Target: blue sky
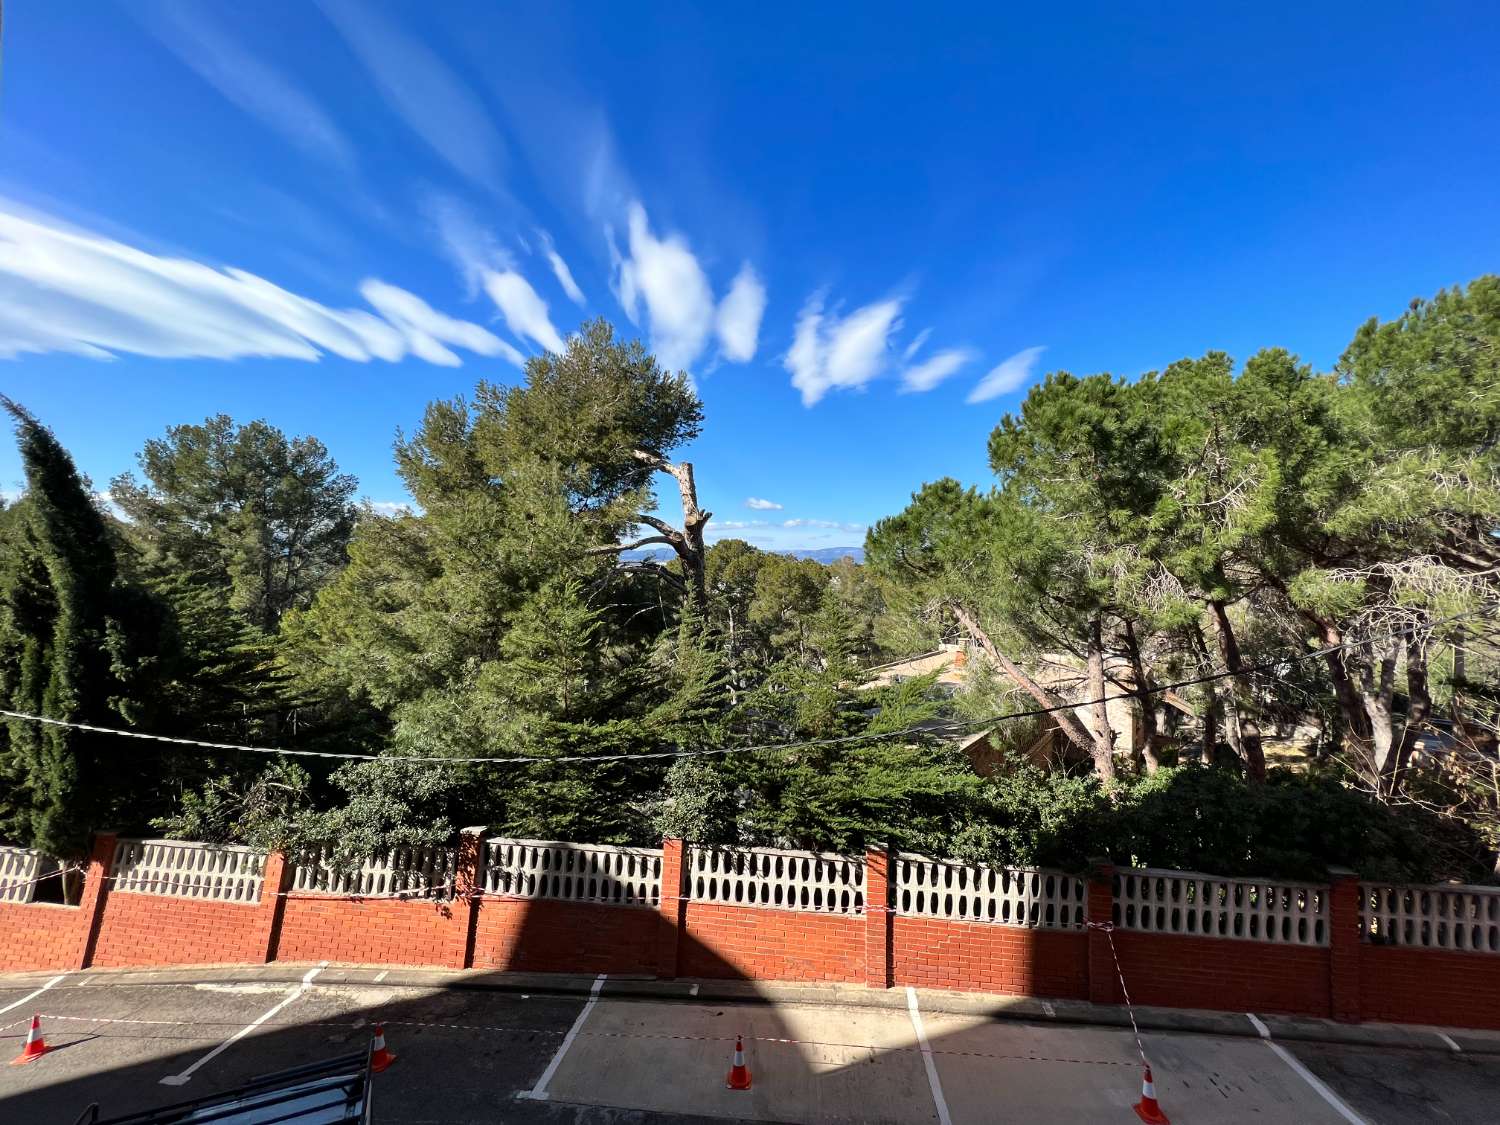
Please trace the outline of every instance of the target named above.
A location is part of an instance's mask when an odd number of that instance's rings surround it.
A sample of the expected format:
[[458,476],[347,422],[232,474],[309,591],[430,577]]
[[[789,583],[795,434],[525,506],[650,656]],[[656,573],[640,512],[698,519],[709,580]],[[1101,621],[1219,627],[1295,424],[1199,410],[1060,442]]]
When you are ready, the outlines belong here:
[[[371,3],[166,4],[7,4],[0,116],[0,387],[50,423],[100,488],[164,427],[221,411],[320,436],[373,502],[400,502],[389,443],[433,399],[519,378],[518,362],[602,314],[696,378],[708,426],[690,452],[716,528],[771,546],[850,546],[925,481],[945,475],[986,482],[986,434],[1047,370],[1136,374],[1206,350],[1286,346],[1327,367],[1362,320],[1500,266],[1500,68],[1494,64],[1500,9],[1478,4],[1296,6],[1232,16],[1207,5],[1072,5],[1018,13],[993,6]],[[13,446],[1,443],[0,490],[20,483]]]

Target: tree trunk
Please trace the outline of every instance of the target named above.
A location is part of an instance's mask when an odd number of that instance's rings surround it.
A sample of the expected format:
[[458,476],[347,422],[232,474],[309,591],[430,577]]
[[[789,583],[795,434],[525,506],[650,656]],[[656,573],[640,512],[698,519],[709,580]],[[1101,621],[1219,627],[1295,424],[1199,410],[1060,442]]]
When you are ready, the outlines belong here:
[[[1204,764],[1209,765],[1215,764],[1217,743],[1219,735],[1218,721],[1219,717],[1220,698],[1215,681],[1209,681],[1203,685],[1206,696],[1203,718],[1202,739],[1202,752]],[[1212,660],[1200,625],[1195,621],[1189,628],[1189,636],[1194,643],[1202,668],[1212,668]],[[1229,740],[1238,757],[1238,733],[1237,726]]]
[[1201,752],[1202,764],[1212,765],[1218,738],[1218,715],[1216,695],[1210,684],[1203,718]]
[[1031,696],[1041,708],[1056,709],[1051,716],[1065,736],[1081,749],[1091,752],[1093,741],[1088,732],[1067,707],[1066,703],[1036,681],[1000,651],[974,617],[963,606],[952,602],[950,607],[955,617],[971,638],[1004,673]]
[[1405,770],[1415,745],[1433,709],[1428,680],[1428,662],[1425,643],[1414,633],[1408,637],[1406,649],[1406,671],[1408,702],[1408,711],[1401,738],[1388,771],[1394,789]]
[[1115,776],[1113,753],[1114,745],[1114,733],[1109,722],[1102,639],[1102,626],[1099,618],[1095,617],[1090,623],[1087,655],[1088,661],[1088,689],[1090,694],[1092,719],[1094,724],[1092,754],[1096,771],[1103,779],[1112,780]]
[[1135,694],[1142,713],[1143,740],[1141,748],[1147,774],[1154,773],[1159,767],[1157,748],[1159,725],[1157,708],[1132,621],[1123,618],[1125,645],[1135,684]]
[[686,590],[697,610],[707,618],[708,602],[706,580],[704,531],[713,514],[701,509],[698,504],[693,466],[688,462],[671,462],[657,454],[638,449],[633,451],[634,457],[658,471],[673,477],[678,486],[683,513],[683,524],[680,530],[654,516],[642,513],[634,517],[638,522],[654,529],[659,533],[630,543],[610,545],[591,549],[592,554],[621,553],[649,543],[662,543],[671,546],[684,568]]
[[1370,731],[1370,749],[1368,760],[1372,780],[1384,793],[1388,778],[1394,770],[1394,751],[1396,746],[1392,708],[1396,667],[1400,651],[1399,641],[1391,638],[1382,649],[1371,643],[1369,647],[1369,659],[1361,669],[1359,694]]
[[1230,719],[1231,728],[1238,727],[1239,751],[1245,763],[1248,780],[1256,784],[1265,780],[1266,768],[1259,726],[1254,716],[1255,707],[1251,685],[1241,674],[1243,666],[1236,639],[1223,602],[1215,600],[1210,603],[1219,643],[1220,652],[1228,672],[1235,673],[1225,699],[1233,699],[1234,707]]
[[[1370,738],[1368,721],[1361,704],[1360,698],[1343,660],[1343,650],[1326,653],[1324,657],[1341,715],[1345,724],[1344,738],[1346,749],[1361,753],[1368,753]],[[1331,622],[1318,620],[1325,646],[1343,645],[1345,639],[1340,629]]]

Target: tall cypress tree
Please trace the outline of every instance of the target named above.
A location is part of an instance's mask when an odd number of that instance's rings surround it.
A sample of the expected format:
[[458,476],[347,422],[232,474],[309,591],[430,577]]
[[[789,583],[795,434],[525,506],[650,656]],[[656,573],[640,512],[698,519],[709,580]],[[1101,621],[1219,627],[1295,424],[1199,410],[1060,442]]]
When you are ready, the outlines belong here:
[[[121,647],[121,629],[109,612],[118,571],[110,533],[74,463],[52,433],[19,405],[0,395],[0,404],[14,419],[28,489],[23,499],[5,514],[5,543],[0,558],[0,693],[7,709],[77,722],[108,724],[120,688],[115,666]],[[118,806],[128,785],[109,765],[110,737],[9,719],[0,748],[0,771],[8,784],[0,806],[0,837],[64,857],[81,854],[88,834]]]

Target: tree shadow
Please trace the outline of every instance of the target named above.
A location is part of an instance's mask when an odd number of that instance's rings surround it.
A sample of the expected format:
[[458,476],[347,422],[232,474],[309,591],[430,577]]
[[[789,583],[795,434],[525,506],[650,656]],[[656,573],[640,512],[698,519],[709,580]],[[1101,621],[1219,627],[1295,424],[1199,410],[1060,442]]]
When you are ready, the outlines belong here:
[[[704,1106],[685,1113],[615,1106],[569,1110],[565,1119],[583,1123],[733,1120],[743,1104],[744,1120],[778,1120],[760,1098],[720,1098],[736,1024],[756,1024],[750,1052],[778,1050],[779,1082],[810,1091],[808,1112],[779,1120],[815,1120],[814,1105],[838,1104],[880,1067],[895,1068],[924,1090],[914,1033],[883,1055],[832,1066],[820,1057],[850,1038],[786,1047],[799,1033],[776,1005],[777,981],[837,985],[865,979],[868,928],[865,917],[690,902],[673,918],[653,904],[625,905],[485,895],[469,901],[354,900],[292,894],[278,912],[277,961],[247,971],[239,986],[211,971],[133,972],[80,989],[64,985],[36,999],[53,1050],[37,1062],[0,1076],[0,1119],[71,1122],[96,1102],[102,1119],[216,1093],[269,1072],[360,1048],[380,1020],[400,1061],[377,1079],[375,1120],[548,1121],[561,1119],[561,1104],[515,1098],[535,1085],[587,1001],[579,974],[608,974],[611,999],[628,999],[630,981],[660,980],[675,968],[680,1000],[691,1001],[695,982],[733,982],[738,990],[712,1004],[732,1018],[738,1004],[754,1006],[689,1048]],[[991,980],[996,990],[1031,994],[1057,979],[1034,930],[975,924],[936,952],[928,969],[898,958],[890,968],[897,982],[941,986],[944,980]],[[341,973],[335,964],[321,971],[313,989],[202,1067],[187,1088],[163,1085],[283,998],[319,960],[382,966],[456,964],[466,958],[474,965],[432,992],[372,991],[374,971]],[[632,1047],[655,1058],[668,1040],[649,1032],[593,1036],[586,1025],[577,1042],[603,1057]],[[23,1027],[0,1035],[0,1055],[25,1039]],[[678,1109],[688,1109],[699,1096],[690,1090]],[[142,946],[135,957],[150,962],[153,950]],[[919,920],[886,918],[889,927]],[[99,1017],[137,1022],[93,1023]]]

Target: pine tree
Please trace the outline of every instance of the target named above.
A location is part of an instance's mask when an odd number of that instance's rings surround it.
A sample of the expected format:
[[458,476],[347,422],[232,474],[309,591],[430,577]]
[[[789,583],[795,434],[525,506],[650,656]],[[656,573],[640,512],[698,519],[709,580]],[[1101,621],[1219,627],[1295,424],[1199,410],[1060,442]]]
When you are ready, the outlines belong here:
[[[118,720],[130,639],[111,608],[116,596],[117,564],[109,530],[82,477],[54,435],[17,404],[0,395],[0,403],[14,419],[27,485],[26,497],[6,513],[7,542],[0,582],[0,691],[8,709],[70,721],[103,724]],[[104,826],[130,800],[130,783],[141,771],[125,762],[119,740],[74,729],[9,720],[2,755],[10,795],[0,810],[3,837],[61,857],[81,855],[90,830]]]

